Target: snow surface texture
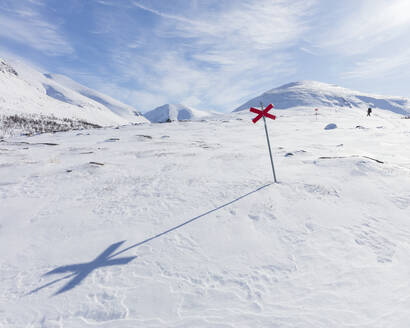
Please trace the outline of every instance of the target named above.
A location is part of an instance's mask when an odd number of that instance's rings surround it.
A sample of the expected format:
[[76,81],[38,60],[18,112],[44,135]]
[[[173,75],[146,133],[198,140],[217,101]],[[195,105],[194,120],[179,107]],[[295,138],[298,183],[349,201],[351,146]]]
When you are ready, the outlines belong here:
[[143,123],[148,122],[144,117],[136,112],[130,107],[115,100],[83,86],[63,76],[59,75],[44,74],[21,62],[13,61],[12,64],[0,59],[0,114],[5,116],[17,114],[21,116],[33,114],[80,120],[90,123],[104,126],[134,123]]
[[155,123],[161,123],[173,121],[183,121],[190,120],[190,121],[203,119],[212,116],[215,112],[210,112],[202,111],[188,107],[184,105],[180,104],[166,104],[150,111],[145,113],[144,115],[150,122]]
[[305,106],[324,107],[347,108],[358,108],[369,107],[387,110],[407,116],[410,112],[410,99],[401,97],[380,96],[362,93],[337,86],[315,81],[302,81],[287,84],[277,88],[272,89],[238,107],[234,112],[245,110],[252,106],[259,107],[261,102],[266,105],[270,103],[274,104],[276,109],[287,109],[292,107]]
[[[410,320],[410,187],[410,122],[391,112],[375,110],[371,117],[366,117],[366,110],[347,110],[321,109],[317,121],[312,107],[276,112],[277,120],[267,121],[279,184],[271,184],[272,176],[263,123],[252,124],[250,112],[234,113],[214,121],[131,126],[13,138],[0,142],[0,327],[213,327],[302,327],[306,328],[353,327],[408,327]],[[323,128],[333,121],[339,128],[327,131]]]

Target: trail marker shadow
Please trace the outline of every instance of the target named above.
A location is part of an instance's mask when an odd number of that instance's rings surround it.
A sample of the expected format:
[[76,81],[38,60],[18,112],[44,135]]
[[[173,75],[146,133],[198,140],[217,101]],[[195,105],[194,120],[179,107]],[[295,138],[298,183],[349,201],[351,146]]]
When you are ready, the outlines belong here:
[[56,292],[54,295],[57,295],[68,291],[74,288],[78,285],[90,274],[95,270],[103,267],[119,265],[123,265],[127,264],[137,257],[136,256],[126,257],[122,258],[112,259],[115,255],[111,254],[117,250],[125,241],[121,241],[111,245],[92,261],[91,262],[83,263],[61,266],[53,270],[48,272],[43,275],[44,276],[63,273],[72,272],[72,273],[66,276],[53,281],[31,291],[29,294],[35,293],[44,288],[54,284],[62,280],[67,279],[72,277],[72,279]]
[[274,183],[270,183],[260,187],[229,202],[209,211],[195,217],[169,229],[156,235],[146,239],[145,240],[132,245],[112,255],[112,256],[116,256],[129,250],[136,247],[140,246],[144,244],[160,237],[178,229],[211,213],[219,210],[240,200],[267,187],[273,184]]
[[216,208],[188,220],[180,224],[160,233],[128,247],[118,252],[114,253],[125,241],[118,242],[111,245],[96,258],[92,262],[83,263],[61,266],[44,274],[43,276],[72,272],[68,275],[50,282],[35,289],[26,294],[27,295],[33,294],[60,281],[71,278],[73,278],[53,295],[57,295],[69,291],[77,286],[90,274],[95,270],[103,267],[127,264],[136,258],[135,256],[113,259],[115,257],[131,249],[135,248],[176,230],[213,212],[217,211],[238,201],[269,186],[274,183],[270,183],[260,187]]

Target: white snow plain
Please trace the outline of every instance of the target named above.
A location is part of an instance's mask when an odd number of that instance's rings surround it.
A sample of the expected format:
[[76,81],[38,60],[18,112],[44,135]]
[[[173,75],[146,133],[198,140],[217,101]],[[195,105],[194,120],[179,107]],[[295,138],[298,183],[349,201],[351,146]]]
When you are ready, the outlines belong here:
[[[272,184],[272,175],[262,120],[253,125],[250,112],[233,113],[216,120],[110,128],[10,138],[0,143],[0,327],[236,327],[369,327],[408,327],[410,320],[410,121],[388,111],[375,111],[371,117],[366,117],[366,109],[320,109],[317,120],[313,108],[296,108],[277,112],[277,121],[267,120],[279,184]],[[337,129],[323,130],[328,123],[337,123]]]

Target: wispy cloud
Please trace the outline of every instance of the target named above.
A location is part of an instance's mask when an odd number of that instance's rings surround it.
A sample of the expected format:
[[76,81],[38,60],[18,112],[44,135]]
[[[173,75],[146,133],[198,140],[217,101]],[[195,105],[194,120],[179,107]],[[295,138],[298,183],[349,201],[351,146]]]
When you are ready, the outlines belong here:
[[195,21],[189,19],[181,16],[169,14],[165,13],[160,10],[157,10],[144,5],[136,1],[133,1],[134,6],[135,6],[141,9],[149,12],[162,17],[165,18],[174,20],[186,23],[195,24]]
[[163,35],[177,37],[195,39],[203,44],[227,44],[235,48],[250,45],[254,49],[266,49],[285,44],[289,47],[289,42],[294,42],[309,29],[306,19],[312,13],[313,5],[317,2],[312,0],[300,1],[296,0],[291,3],[287,1],[253,0],[251,1],[232,1],[231,5],[218,11],[199,11],[189,14],[196,19],[191,19],[180,15],[168,14],[158,10],[150,8],[134,1],[134,5],[170,21],[164,21]]
[[359,2],[355,1],[349,1],[343,2],[344,10],[335,11],[338,15],[329,16],[333,21],[327,21],[325,32],[318,33],[317,45],[323,49],[345,55],[355,55],[368,53],[379,47],[382,47],[393,40],[409,34],[410,30],[410,1],[406,0],[363,0]]
[[[294,70],[292,63],[293,57],[289,49],[309,30],[308,21],[316,1],[257,1],[229,1],[216,8],[198,8],[188,11],[181,11],[177,14],[166,12],[162,9],[152,8],[138,0],[131,3],[138,9],[157,16],[159,22],[151,32],[154,37],[163,41],[159,47],[145,48],[145,56],[132,51],[141,44],[140,38],[135,47],[133,42],[127,43],[129,49],[115,48],[112,52],[112,58],[123,76],[136,81],[137,85],[146,93],[161,94],[170,101],[191,103],[203,107],[215,107],[229,111],[246,97],[272,87],[273,80],[280,75],[292,74]],[[146,109],[158,104],[158,98],[144,97]]]
[[[0,37],[6,39],[25,45],[40,51],[48,55],[57,55],[70,54],[74,52],[73,48],[67,40],[61,34],[58,26],[49,22],[43,17],[39,13],[33,6],[12,5],[2,9],[2,13],[0,13]],[[41,5],[41,2],[33,2],[36,6]]]
[[[185,102],[203,109],[231,110],[249,98],[281,84],[300,79],[315,79],[339,83],[347,82],[349,87],[366,84],[368,89],[377,84],[385,88],[383,76],[408,80],[405,76],[410,66],[409,60],[410,52],[410,2],[406,0],[349,0],[339,1],[317,0],[175,0],[171,1],[155,0],[75,0],[65,1],[43,0],[0,0],[0,37],[1,47],[42,65],[51,71],[66,72],[72,78],[128,103],[141,110],[147,110],[167,102]],[[401,87],[396,81],[396,89]]]
[[357,79],[380,78],[385,78],[388,76],[399,76],[406,75],[410,68],[410,50],[404,52],[393,55],[382,57],[372,57],[356,63],[353,69],[349,71],[342,74],[342,77],[346,79]]

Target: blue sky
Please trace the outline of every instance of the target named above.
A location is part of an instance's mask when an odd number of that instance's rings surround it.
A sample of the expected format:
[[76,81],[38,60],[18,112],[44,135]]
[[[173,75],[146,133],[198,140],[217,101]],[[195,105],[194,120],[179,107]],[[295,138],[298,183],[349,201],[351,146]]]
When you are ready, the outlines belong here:
[[20,58],[48,72],[64,74],[81,83],[114,97],[143,111],[168,103],[182,103],[201,109],[230,111],[252,97],[285,83],[301,80],[318,80],[365,92],[410,97],[410,0],[404,0],[155,0],[0,0],[0,56]]

